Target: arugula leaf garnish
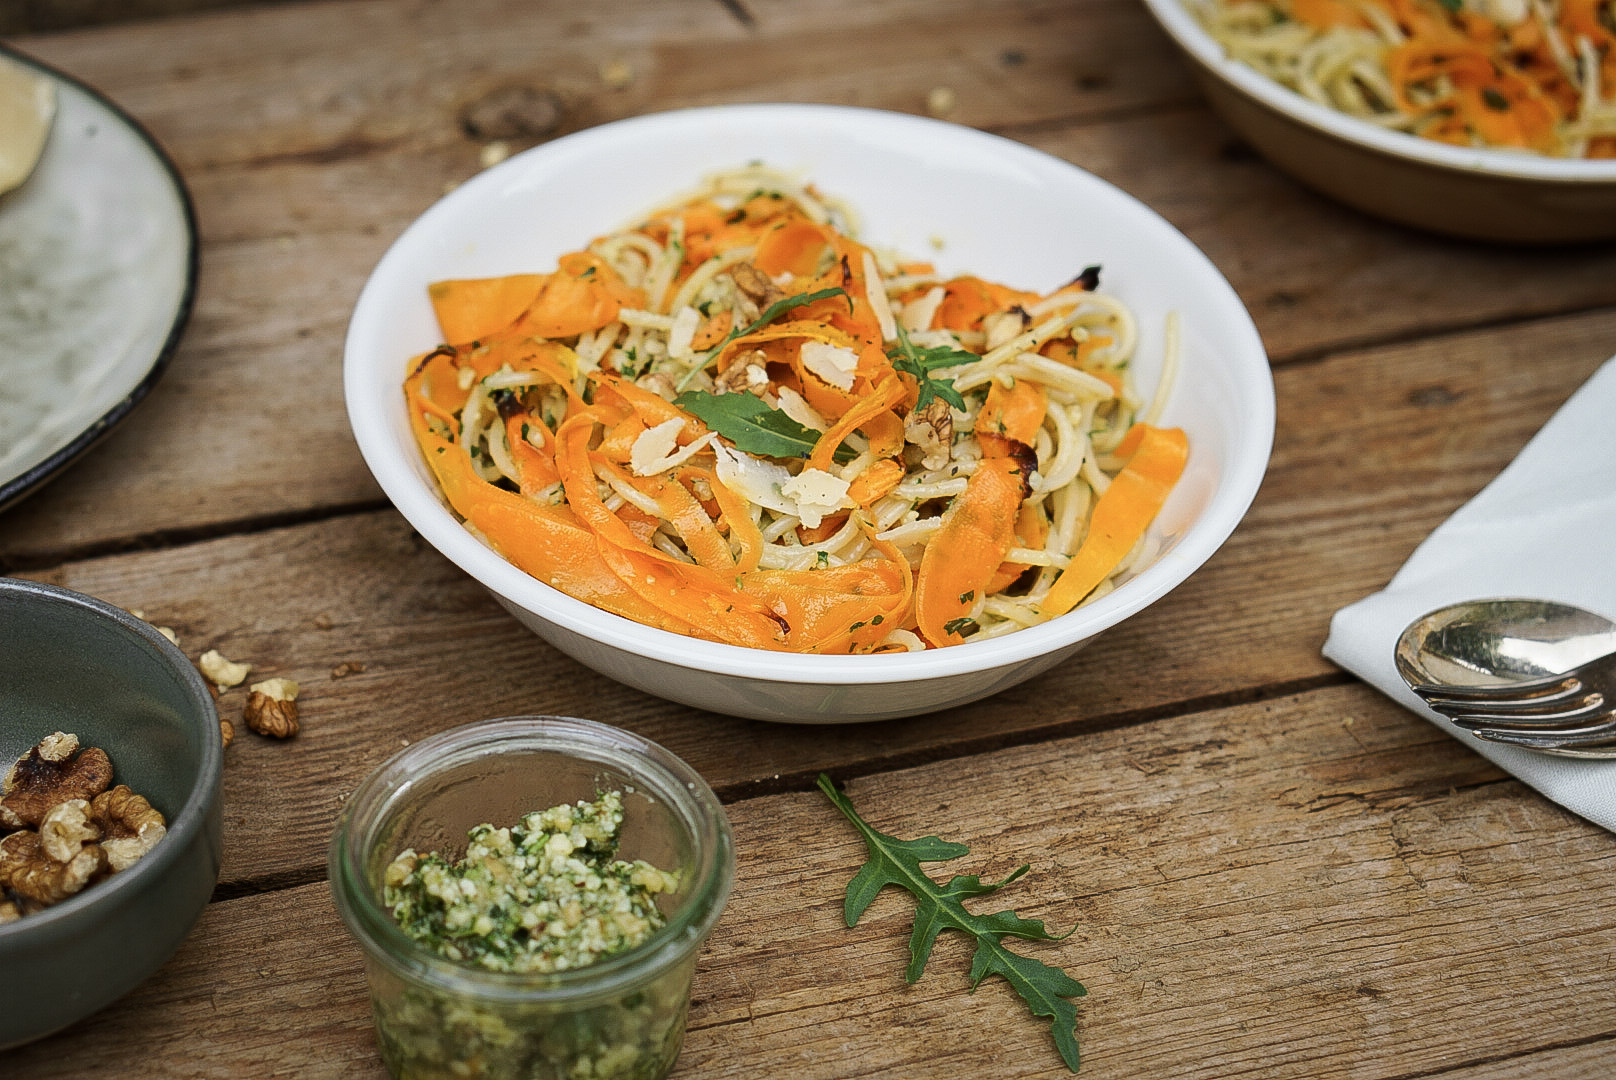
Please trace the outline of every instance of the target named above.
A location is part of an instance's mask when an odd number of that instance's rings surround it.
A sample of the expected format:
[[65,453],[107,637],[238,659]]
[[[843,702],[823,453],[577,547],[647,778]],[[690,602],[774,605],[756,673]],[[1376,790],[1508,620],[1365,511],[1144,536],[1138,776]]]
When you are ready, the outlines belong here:
[[1053,1041],[1065,1065],[1076,1073],[1080,1060],[1076,1031],[1076,1006],[1069,999],[1087,994],[1084,987],[1059,969],[1008,950],[1001,940],[1007,936],[1038,940],[1056,940],[1039,920],[1024,919],[1010,909],[980,916],[971,913],[961,904],[962,899],[990,894],[1021,877],[1030,868],[1025,863],[999,882],[983,883],[978,875],[957,875],[941,886],[922,869],[921,862],[942,861],[969,854],[969,847],[932,836],[905,841],[877,831],[861,818],[852,805],[825,774],[818,775],[818,787],[862,835],[870,858],[847,886],[844,903],[845,925],[852,927],[885,885],[898,885],[915,896],[917,911],[909,945],[911,959],[904,975],[911,984],[921,977],[939,933],[946,929],[965,933],[977,939],[970,975],[972,990],[990,975],[999,975],[1008,981],[1036,1016],[1050,1016]]
[[755,321],[743,328],[732,328],[722,341],[699,357],[678,383],[677,389],[684,390],[697,372],[701,370],[733,340],[759,330],[787,311],[836,296],[847,297],[846,291],[839,287],[833,287],[785,297],[766,308]]
[[950,381],[931,378],[931,372],[938,368],[955,366],[976,361],[980,357],[967,351],[946,346],[918,347],[911,342],[904,327],[900,323],[897,327],[898,345],[887,351],[895,369],[913,376],[919,385],[919,395],[913,411],[919,413],[936,397],[946,400],[953,408],[964,411],[966,406],[962,397]]
[[[730,441],[738,449],[751,454],[780,458],[809,456],[817,443],[821,433],[808,428],[752,394],[743,392],[718,395],[703,391],[688,391],[675,398],[675,404],[703,421],[709,428]],[[832,455],[837,463],[850,462],[857,454],[844,443]]]

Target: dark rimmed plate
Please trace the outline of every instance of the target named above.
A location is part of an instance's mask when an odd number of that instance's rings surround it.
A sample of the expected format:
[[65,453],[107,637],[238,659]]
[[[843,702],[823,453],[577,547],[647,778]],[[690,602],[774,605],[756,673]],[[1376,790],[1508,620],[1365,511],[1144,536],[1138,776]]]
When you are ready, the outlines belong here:
[[198,270],[198,240],[192,201],[173,163],[149,133],[99,91],[2,45],[0,54],[45,74],[57,84],[57,115],[35,172],[17,189],[0,197],[0,511],[54,477],[132,411],[161,376],[190,315]]

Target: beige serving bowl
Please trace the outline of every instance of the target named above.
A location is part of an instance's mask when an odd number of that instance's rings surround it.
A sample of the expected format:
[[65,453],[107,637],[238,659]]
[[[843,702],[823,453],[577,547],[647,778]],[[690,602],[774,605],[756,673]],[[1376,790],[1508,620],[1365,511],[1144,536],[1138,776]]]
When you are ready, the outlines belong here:
[[1181,0],[1144,0],[1148,9],[1191,63],[1197,81],[1215,110],[1261,154],[1303,183],[1345,204],[1398,223],[1458,237],[1525,244],[1560,244],[1616,239],[1616,160],[1563,159],[1501,150],[1457,147],[1390,130],[1315,103],[1228,56]]

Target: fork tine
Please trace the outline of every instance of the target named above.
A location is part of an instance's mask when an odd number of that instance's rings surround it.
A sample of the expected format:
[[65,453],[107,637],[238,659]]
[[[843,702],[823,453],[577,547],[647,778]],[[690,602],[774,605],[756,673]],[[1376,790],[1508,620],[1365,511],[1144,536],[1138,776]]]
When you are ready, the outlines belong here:
[[1502,730],[1542,731],[1546,733],[1557,731],[1574,732],[1602,717],[1611,717],[1615,714],[1598,695],[1578,708],[1553,711],[1535,712],[1478,710],[1453,712],[1444,714],[1456,725],[1470,729],[1487,728]]
[[1459,701],[1489,702],[1498,700],[1553,695],[1559,693],[1574,693],[1581,689],[1581,682],[1575,673],[1565,673],[1487,685],[1411,684],[1411,689],[1424,699],[1443,698]]
[[1605,746],[1616,746],[1616,716],[1609,716],[1605,722],[1569,732],[1535,733],[1497,729],[1474,730],[1473,734],[1485,740],[1540,750],[1571,749],[1588,749]]
[[1450,716],[1458,713],[1479,712],[1528,715],[1569,709],[1590,703],[1597,705],[1604,703],[1602,695],[1595,693],[1586,693],[1580,685],[1560,692],[1516,698],[1477,699],[1450,695],[1433,695],[1424,697],[1426,704],[1435,710]]

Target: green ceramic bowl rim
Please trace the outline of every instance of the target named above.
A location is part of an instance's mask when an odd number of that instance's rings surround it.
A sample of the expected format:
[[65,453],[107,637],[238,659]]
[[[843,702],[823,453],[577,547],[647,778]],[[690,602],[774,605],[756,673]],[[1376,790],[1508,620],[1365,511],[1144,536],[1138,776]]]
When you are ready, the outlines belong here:
[[[132,867],[95,883],[74,897],[0,927],[0,944],[36,933],[45,933],[58,924],[69,921],[87,908],[120,903],[120,898],[136,896],[152,879],[167,872],[189,850],[196,836],[205,829],[210,806],[216,802],[220,785],[223,751],[216,708],[199,671],[173,643],[144,621],[109,603],[62,587],[22,579],[0,578],[0,604],[18,596],[39,602],[40,606],[67,605],[117,624],[138,637],[166,662],[202,715],[202,761],[179,812],[168,823],[166,837]],[[116,754],[111,754],[116,771]]]

